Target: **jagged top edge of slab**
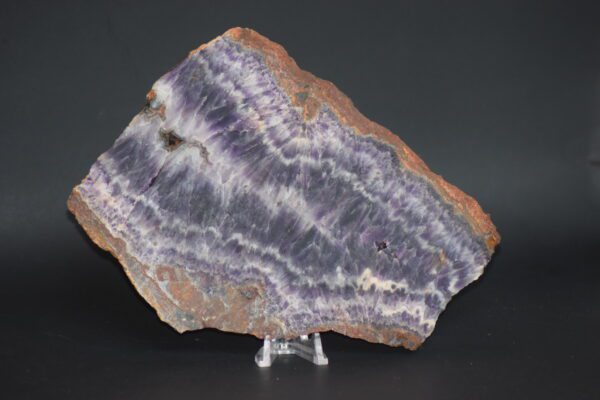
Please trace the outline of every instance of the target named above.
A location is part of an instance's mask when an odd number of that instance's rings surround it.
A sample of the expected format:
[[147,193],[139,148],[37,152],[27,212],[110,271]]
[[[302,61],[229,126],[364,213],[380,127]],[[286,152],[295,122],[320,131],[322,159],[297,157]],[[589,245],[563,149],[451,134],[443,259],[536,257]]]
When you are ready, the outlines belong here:
[[[482,209],[476,200],[445,180],[439,175],[431,171],[419,156],[415,153],[396,135],[386,128],[368,119],[355,107],[351,100],[332,83],[321,79],[308,72],[301,69],[283,47],[249,28],[234,27],[228,30],[222,35],[190,52],[190,56],[203,50],[214,42],[223,38],[235,41],[248,48],[261,54],[269,68],[291,100],[294,106],[302,108],[305,120],[311,120],[324,104],[345,124],[353,128],[358,135],[368,135],[393,146],[400,161],[405,167],[429,181],[445,201],[453,206],[456,211],[466,219],[476,235],[483,237],[488,251],[492,253],[501,240],[499,233],[488,215]],[[153,98],[154,94],[152,90],[147,97]],[[301,92],[303,96],[296,96]]]

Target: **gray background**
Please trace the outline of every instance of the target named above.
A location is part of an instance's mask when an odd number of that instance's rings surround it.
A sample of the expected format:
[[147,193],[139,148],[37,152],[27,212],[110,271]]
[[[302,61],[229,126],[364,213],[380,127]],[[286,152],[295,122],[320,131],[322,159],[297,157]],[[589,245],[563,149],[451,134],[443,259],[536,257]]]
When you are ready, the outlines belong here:
[[[3,257],[0,268],[0,391],[10,398],[246,398],[381,397],[431,399],[598,398],[597,367],[600,314],[600,118],[600,8],[597,2],[518,1],[278,2],[40,2],[3,2],[0,14],[0,240]],[[322,336],[332,365],[320,369],[298,359],[281,360],[267,371],[256,368],[251,360],[260,343],[256,338],[208,330],[180,335],[158,320],[153,310],[137,295],[116,261],[92,244],[65,210],[68,191],[84,177],[95,158],[108,148],[142,106],[153,82],[187,55],[189,51],[233,26],[251,27],[284,46],[303,68],[338,85],[366,116],[396,132],[435,171],[476,198],[493,219],[504,239],[484,277],[457,296],[440,318],[435,332],[417,353],[370,344],[331,333]]]

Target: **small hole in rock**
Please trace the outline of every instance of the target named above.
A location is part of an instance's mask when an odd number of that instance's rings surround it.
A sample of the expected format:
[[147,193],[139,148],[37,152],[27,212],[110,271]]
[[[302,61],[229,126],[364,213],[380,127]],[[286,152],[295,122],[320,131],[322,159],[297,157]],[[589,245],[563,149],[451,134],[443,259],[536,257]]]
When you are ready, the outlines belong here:
[[384,241],[380,241],[382,242],[375,242],[375,243],[377,247],[377,251],[379,251],[383,250],[387,248],[387,243]]
[[170,151],[174,150],[178,147],[180,146],[183,141],[183,139],[182,139],[176,135],[173,131],[162,131],[161,130],[160,135],[164,143],[166,148]]

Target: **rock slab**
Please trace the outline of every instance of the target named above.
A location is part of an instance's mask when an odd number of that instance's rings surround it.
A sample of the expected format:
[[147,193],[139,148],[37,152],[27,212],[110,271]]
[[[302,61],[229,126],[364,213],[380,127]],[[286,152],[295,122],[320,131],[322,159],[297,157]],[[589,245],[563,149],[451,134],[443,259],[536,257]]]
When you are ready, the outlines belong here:
[[501,237],[476,201],[434,173],[394,134],[360,114],[349,99],[332,84],[300,69],[281,46],[249,29],[234,28],[190,53],[188,57],[154,84],[144,107],[107,152],[100,156],[82,182],[73,189],[67,204],[92,241],[118,258],[137,290],[156,310],[160,318],[180,332],[208,327],[262,337],[285,338],[331,330],[368,341],[415,349],[432,333],[437,319],[452,296],[481,275]]

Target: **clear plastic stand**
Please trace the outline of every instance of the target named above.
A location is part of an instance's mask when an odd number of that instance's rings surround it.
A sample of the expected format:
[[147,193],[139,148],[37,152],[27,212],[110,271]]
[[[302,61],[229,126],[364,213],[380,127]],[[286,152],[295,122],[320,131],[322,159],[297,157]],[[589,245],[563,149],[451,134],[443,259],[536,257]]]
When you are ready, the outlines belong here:
[[296,355],[305,359],[317,365],[328,365],[328,359],[323,351],[320,334],[315,332],[310,339],[308,335],[303,335],[298,338],[290,340],[275,339],[271,339],[267,336],[264,340],[264,343],[255,356],[255,362],[260,367],[270,367],[275,359],[279,355]]

